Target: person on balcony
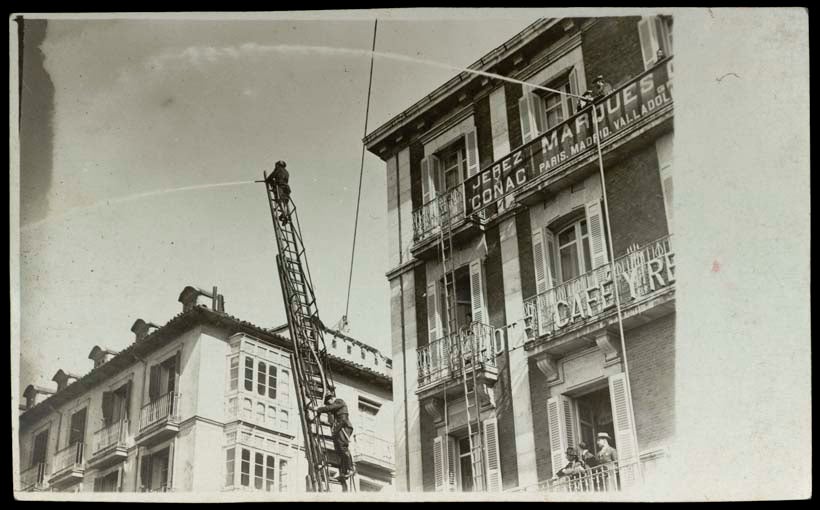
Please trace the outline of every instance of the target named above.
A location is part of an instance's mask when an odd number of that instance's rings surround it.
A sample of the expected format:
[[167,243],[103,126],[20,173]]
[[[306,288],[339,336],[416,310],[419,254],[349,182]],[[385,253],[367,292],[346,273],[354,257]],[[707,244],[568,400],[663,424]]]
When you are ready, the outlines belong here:
[[587,444],[582,440],[578,445],[578,449],[579,453],[578,456],[580,461],[588,468],[592,468],[598,465],[598,461],[596,457],[588,448]]
[[589,89],[583,93],[582,97],[583,98],[579,100],[577,108],[577,112],[579,112],[586,108],[592,104],[594,100],[593,94]]
[[664,59],[666,58],[664,50],[662,48],[658,48],[657,52],[656,53],[656,63],[658,63]]
[[593,83],[593,98],[597,100],[611,93],[613,89],[609,83],[605,81],[603,75],[598,75],[595,79]]
[[576,478],[585,473],[585,467],[579,458],[574,448],[571,447],[567,448],[565,453],[568,460],[567,465],[556,473],[557,478],[567,477]]
[[617,450],[608,443],[612,440],[607,432],[599,432],[597,438],[598,452],[597,459],[600,464],[612,463],[617,461]]
[[349,418],[349,412],[346,403],[341,399],[329,393],[325,396],[324,405],[316,409],[317,414],[326,413],[331,414],[332,438],[334,444],[334,448],[340,457],[340,478],[348,478],[355,473],[355,466],[349,448],[352,435],[354,428]]

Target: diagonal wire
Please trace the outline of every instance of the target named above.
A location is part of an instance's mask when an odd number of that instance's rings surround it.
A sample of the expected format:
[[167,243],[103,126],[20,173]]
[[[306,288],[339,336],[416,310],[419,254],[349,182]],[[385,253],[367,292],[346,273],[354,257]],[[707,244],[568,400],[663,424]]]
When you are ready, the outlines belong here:
[[[342,324],[346,324],[348,314],[355,252],[360,205],[365,153],[365,143],[362,144],[360,171],[358,189],[353,238],[348,285],[345,313]],[[371,52],[370,70],[369,79],[363,137],[366,137],[367,131],[372,84],[373,69],[375,53],[376,36],[378,20],[376,19],[374,23],[373,40]]]

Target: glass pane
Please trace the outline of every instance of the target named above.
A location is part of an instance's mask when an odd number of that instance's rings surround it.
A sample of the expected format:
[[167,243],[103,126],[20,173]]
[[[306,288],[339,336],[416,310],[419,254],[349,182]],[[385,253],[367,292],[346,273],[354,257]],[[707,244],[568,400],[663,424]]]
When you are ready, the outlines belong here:
[[268,397],[273,399],[276,398],[276,367],[270,364],[268,375]]
[[559,243],[559,247],[576,240],[574,224],[573,226],[559,233],[558,239]]
[[242,448],[242,452],[241,456],[242,460],[241,465],[241,478],[240,482],[242,486],[250,486],[250,451]]
[[244,385],[245,390],[252,391],[253,389],[253,362],[252,358],[246,357],[245,360],[245,374],[244,376],[245,380]]
[[589,240],[588,238],[584,238],[582,244],[583,244],[584,264],[584,272],[590,271],[592,268]]
[[581,220],[580,223],[580,227],[582,236],[587,235],[587,224],[586,220]]
[[563,281],[567,281],[580,275],[578,264],[577,244],[571,244],[560,249],[560,257]]
[[268,491],[275,491],[275,476],[274,472],[275,466],[275,460],[273,456],[269,455],[266,458],[266,462],[265,489]]
[[266,370],[267,366],[266,363],[258,362],[258,377],[257,390],[260,395],[265,395],[266,387]]

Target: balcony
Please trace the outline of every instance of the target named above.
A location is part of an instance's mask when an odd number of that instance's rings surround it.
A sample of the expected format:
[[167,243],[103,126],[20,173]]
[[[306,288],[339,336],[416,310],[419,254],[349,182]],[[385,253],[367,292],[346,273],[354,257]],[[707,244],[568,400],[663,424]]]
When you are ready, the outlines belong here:
[[393,443],[369,433],[355,433],[355,446],[353,450],[353,454],[354,462],[369,465],[378,468],[394,471],[394,447]]
[[98,469],[102,469],[121,461],[127,459],[127,438],[129,426],[129,420],[123,420],[118,422],[104,427],[94,433],[92,444],[92,455],[88,461],[89,466]]
[[[442,228],[449,220],[455,236],[470,235],[473,230],[481,226],[471,222],[466,222],[464,194],[461,185],[429,201],[413,211],[413,245],[412,250],[415,257],[435,246],[436,235],[440,233]],[[484,217],[483,213],[479,215],[479,219]]]
[[478,383],[493,385],[497,379],[496,357],[493,348],[494,327],[475,322],[468,330],[443,337],[417,349],[418,377],[419,388],[416,393],[422,398],[442,390],[447,391],[452,387],[457,393],[462,383],[462,375],[466,369],[468,375],[475,369]]
[[527,332],[535,344],[551,343],[555,346],[554,353],[564,353],[573,346],[568,341],[589,336],[595,330],[610,326],[616,319],[615,284],[619,296],[625,325],[630,326],[669,312],[674,285],[674,253],[671,246],[671,236],[667,236],[642,246],[635,247],[614,261],[548,290],[524,302],[524,315]]
[[179,413],[180,393],[169,392],[143,407],[140,413],[139,431],[135,439],[140,446],[150,446],[158,443],[177,433],[179,429],[180,418]]
[[596,494],[628,491],[640,491],[642,487],[652,487],[653,483],[665,475],[667,466],[666,461],[667,457],[665,452],[661,450],[642,455],[640,461],[633,461],[629,463],[622,463],[616,462],[583,469],[574,474],[542,481],[534,485],[512,489],[505,492],[529,492],[578,493]]
[[49,467],[47,463],[37,463],[37,464],[20,473],[20,488],[24,491],[43,491],[48,489],[46,478]]
[[84,476],[85,467],[84,458],[84,443],[75,443],[55,453],[53,461],[53,471],[49,483],[50,487],[59,488],[66,487],[82,480]]

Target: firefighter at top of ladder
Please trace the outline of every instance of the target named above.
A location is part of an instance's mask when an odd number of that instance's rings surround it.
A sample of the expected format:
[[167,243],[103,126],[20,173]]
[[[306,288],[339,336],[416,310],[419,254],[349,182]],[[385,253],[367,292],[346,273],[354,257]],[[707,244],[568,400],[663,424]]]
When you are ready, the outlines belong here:
[[[286,205],[289,199],[291,190],[288,183],[289,179],[289,173],[286,168],[286,163],[280,160],[275,163],[275,168],[271,175],[271,178],[278,189],[277,197],[278,195],[280,198],[281,204],[283,211],[286,211]],[[288,218],[284,212],[280,215],[279,219],[283,226],[287,224]]]

